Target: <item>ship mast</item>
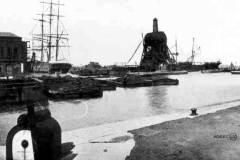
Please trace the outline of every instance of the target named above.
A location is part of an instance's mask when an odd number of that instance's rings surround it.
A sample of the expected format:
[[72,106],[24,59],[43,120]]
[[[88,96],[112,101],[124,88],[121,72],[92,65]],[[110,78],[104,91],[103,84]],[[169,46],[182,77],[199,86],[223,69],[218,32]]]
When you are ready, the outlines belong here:
[[194,47],[194,42],[195,40],[193,36],[193,38],[192,51],[191,61],[193,64],[195,54]]
[[[35,40],[39,41],[39,45],[33,47],[39,47],[34,49],[35,50],[41,51],[41,60],[43,63],[44,59],[44,52],[46,52],[46,60],[49,64],[53,59],[54,56],[56,58],[53,60],[59,61],[59,55],[60,47],[69,47],[69,45],[60,45],[60,40],[68,40],[68,38],[63,36],[67,36],[69,34],[63,34],[66,32],[64,26],[60,22],[60,17],[62,17],[60,14],[60,6],[62,6],[65,4],[60,4],[60,0],[56,3],[52,0],[47,1],[49,2],[44,1],[40,2],[44,5],[47,5],[47,10],[44,11],[44,6],[43,9],[43,13],[39,15],[41,15],[41,19],[38,19],[38,21],[41,21],[41,34],[33,34],[35,35],[34,40]],[[44,27],[44,22],[46,22],[44,19],[45,15],[47,17],[48,21],[46,21],[50,24],[47,26],[47,32],[49,33],[46,33],[46,24]],[[53,52],[55,52],[55,55],[53,55]],[[47,11],[48,13],[45,12]]]
[[52,11],[52,7],[53,5],[52,0],[51,0],[50,5],[49,21],[49,41],[48,48],[49,50],[47,62],[50,62],[51,60],[51,55],[52,41],[52,18],[53,16]]
[[[42,16],[41,17],[40,19],[34,19],[36,20],[40,22],[41,22],[41,32],[40,36],[39,34],[33,34],[33,40],[41,41],[41,45],[40,47],[42,48],[33,48],[33,50],[39,51],[39,50],[41,51],[41,55],[40,60],[43,61],[44,57],[44,22],[46,22],[44,19],[44,15],[43,13],[41,14],[37,14]],[[42,12],[44,12],[44,3],[42,6]],[[40,46],[35,46],[38,47]]]
[[[43,57],[44,47],[44,18],[43,20],[44,16],[42,12],[41,26],[41,36],[42,34],[41,41],[41,63],[43,61]],[[43,6],[44,6],[44,5],[43,4]]]
[[60,4],[59,0],[58,1],[58,7],[57,20],[57,30],[56,43],[56,57],[55,57],[57,62],[58,59],[59,49],[59,22],[60,14],[59,16],[60,8],[59,6]]
[[[49,37],[48,48],[48,57],[47,62],[50,62],[52,57],[52,48],[55,47],[56,47],[56,55],[55,60],[58,61],[59,49],[60,45],[59,47],[59,42],[61,34],[60,36],[59,33],[59,29],[60,13],[60,6],[64,4],[60,4],[60,1],[58,0],[58,3],[55,3],[51,0],[50,3],[46,2],[42,2],[42,3],[46,3],[46,4],[50,5],[49,14],[46,14],[46,16],[49,16],[49,32],[48,39]],[[58,33],[54,34],[52,33],[53,21],[53,17],[57,17],[57,25],[56,32]],[[54,14],[53,11],[53,6],[57,6],[58,7],[57,12],[57,14]],[[55,38],[56,38],[56,43],[54,46],[52,43],[52,39]]]
[[175,45],[176,53],[175,51],[176,55],[175,53],[176,59],[176,65],[177,63],[178,52],[177,43],[177,38],[175,41]]

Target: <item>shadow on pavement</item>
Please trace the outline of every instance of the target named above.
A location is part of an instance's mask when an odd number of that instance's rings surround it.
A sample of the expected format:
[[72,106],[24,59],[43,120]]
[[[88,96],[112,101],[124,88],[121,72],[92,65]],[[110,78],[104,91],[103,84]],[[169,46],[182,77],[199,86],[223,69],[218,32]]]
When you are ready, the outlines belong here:
[[77,155],[77,154],[72,152],[72,150],[75,146],[73,142],[65,142],[67,143],[62,143],[61,147],[62,149],[61,160],[73,160]]

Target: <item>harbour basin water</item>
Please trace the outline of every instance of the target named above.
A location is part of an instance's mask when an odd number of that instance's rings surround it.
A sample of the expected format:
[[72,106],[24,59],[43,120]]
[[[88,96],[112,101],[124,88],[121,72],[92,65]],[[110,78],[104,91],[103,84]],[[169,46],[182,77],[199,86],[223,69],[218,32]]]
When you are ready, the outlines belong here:
[[[56,102],[50,101],[50,109],[53,115],[59,122],[64,132],[67,131],[99,125],[140,118],[164,114],[181,113],[190,113],[190,108],[198,108],[198,110],[207,110],[218,107],[219,104],[226,104],[232,102],[240,103],[240,76],[226,73],[202,74],[198,72],[195,72],[183,75],[171,75],[170,78],[175,78],[179,79],[179,86],[158,86],[150,87],[128,88],[119,88],[115,91],[105,91],[102,98],[78,100],[60,101]],[[16,120],[19,115],[26,111],[15,111],[13,112],[6,112],[0,113],[0,145],[4,144],[6,135],[10,128],[16,124]]]

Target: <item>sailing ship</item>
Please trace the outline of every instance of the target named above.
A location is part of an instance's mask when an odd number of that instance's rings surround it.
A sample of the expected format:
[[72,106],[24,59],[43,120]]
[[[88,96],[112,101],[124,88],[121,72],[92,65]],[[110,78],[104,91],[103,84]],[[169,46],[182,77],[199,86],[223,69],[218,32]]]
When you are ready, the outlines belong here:
[[35,73],[43,72],[44,73],[53,73],[57,72],[66,73],[73,66],[69,63],[67,63],[66,54],[69,51],[68,34],[61,20],[62,16],[60,13],[60,7],[64,5],[58,0],[58,2],[53,2],[53,0],[48,0],[50,1],[45,1],[41,2],[42,6],[42,13],[37,15],[41,17],[34,20],[40,22],[40,26],[37,31],[32,33],[32,57],[30,61],[30,70]]
[[[219,66],[221,63],[220,61],[212,62],[196,62],[194,61],[195,57],[198,53],[198,51],[201,51],[201,49],[199,45],[196,50],[195,43],[195,38],[193,38],[192,48],[191,55],[185,62],[176,62],[175,66],[173,66],[174,70],[178,70],[195,71],[200,71],[204,72],[205,70],[210,71],[217,72],[219,70]],[[179,54],[177,50],[177,40],[175,45],[176,51],[176,59]]]

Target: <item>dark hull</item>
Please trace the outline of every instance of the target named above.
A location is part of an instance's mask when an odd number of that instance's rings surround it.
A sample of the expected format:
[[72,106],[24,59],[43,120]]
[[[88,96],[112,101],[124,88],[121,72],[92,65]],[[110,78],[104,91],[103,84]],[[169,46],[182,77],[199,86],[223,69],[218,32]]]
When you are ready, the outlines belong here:
[[69,99],[89,98],[93,98],[102,97],[103,93],[103,88],[106,87],[107,89],[107,84],[104,83],[106,82],[101,82],[104,84],[100,85],[102,84],[97,80],[92,79],[94,78],[80,78],[82,77],[75,78],[70,76],[60,77],[50,77],[44,76],[40,78],[44,81],[43,82],[45,89],[46,94],[49,98],[54,100]]
[[201,73],[222,73],[222,71],[220,70],[202,70]]
[[116,90],[116,85],[113,83],[109,81],[105,80],[95,80],[99,83],[99,87],[104,91]]
[[62,74],[66,73],[71,69],[72,65],[69,63],[51,63],[50,66],[50,73],[57,73],[55,72],[64,73]]
[[240,74],[240,71],[231,71],[232,74]]
[[103,93],[103,91],[101,89],[97,88],[90,88],[92,89],[88,88],[89,89],[84,88],[86,89],[67,90],[63,91],[54,91],[50,90],[46,91],[47,96],[51,99],[54,100],[72,99],[87,98],[95,98],[102,97]]
[[219,69],[219,65],[222,63],[218,61],[216,62],[206,62],[202,64],[196,64],[189,62],[179,62],[178,64],[170,66],[169,67],[174,70],[179,70],[194,71],[209,70],[215,70]]
[[167,85],[178,85],[179,83],[180,82],[176,79],[162,78],[163,79],[153,80],[145,80],[141,82],[132,83],[116,82],[114,83],[119,87],[137,87],[152,86]]

